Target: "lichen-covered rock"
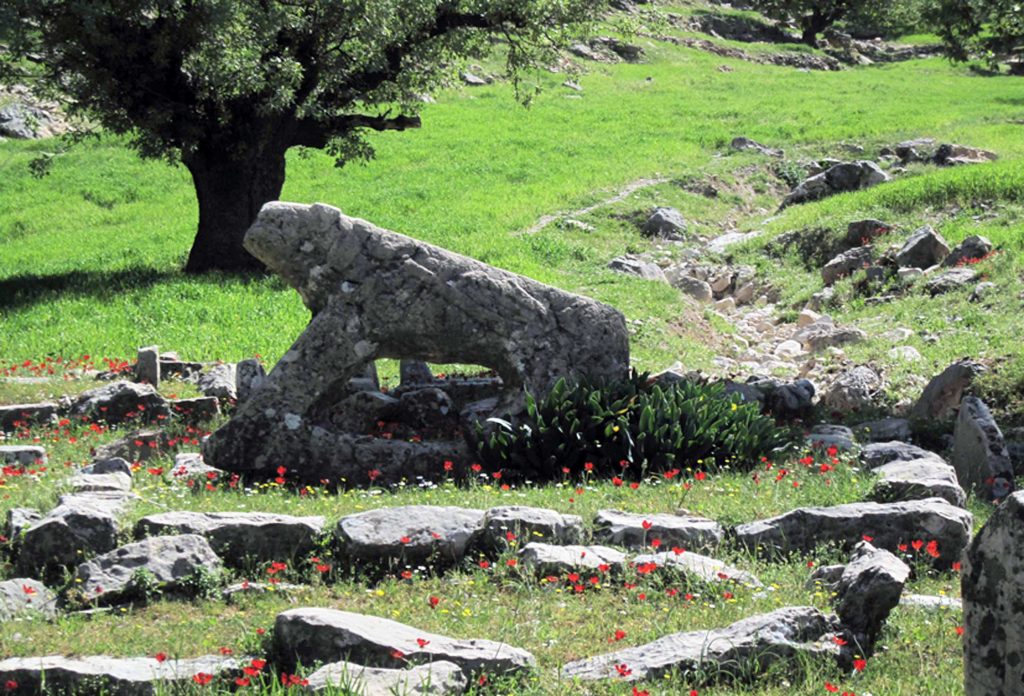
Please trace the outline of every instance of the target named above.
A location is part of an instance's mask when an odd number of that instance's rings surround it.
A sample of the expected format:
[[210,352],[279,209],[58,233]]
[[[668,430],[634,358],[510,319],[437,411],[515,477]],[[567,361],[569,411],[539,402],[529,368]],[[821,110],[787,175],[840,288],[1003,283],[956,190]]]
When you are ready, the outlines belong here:
[[841,630],[837,622],[811,607],[786,607],[772,612],[743,619],[727,627],[672,634],[650,643],[569,663],[561,669],[562,678],[589,681],[608,679],[628,682],[659,679],[671,673],[697,677],[705,681],[748,679],[775,666],[789,662],[818,657],[828,661],[839,653],[840,648],[829,639]]
[[892,609],[898,604],[905,584],[910,576],[911,569],[892,553],[874,547],[868,542],[861,542],[855,547],[850,560],[836,584],[835,607],[841,622],[853,633],[861,650],[870,653],[884,623]]
[[79,565],[76,572],[76,590],[84,601],[106,604],[115,603],[124,599],[126,594],[133,591],[133,581],[139,571],[146,571],[165,590],[178,590],[182,582],[204,571],[216,574],[221,570],[221,562],[205,538],[197,535],[177,535],[152,537],[120,547]]
[[15,685],[8,687],[6,693],[22,696],[35,696],[39,694],[64,694],[78,696],[152,696],[176,689],[184,690],[194,685],[193,678],[200,673],[215,676],[224,673],[240,672],[240,666],[236,660],[220,656],[205,656],[192,659],[163,661],[150,657],[119,658],[103,656],[83,656],[79,657],[52,655],[40,657],[16,657],[0,660],[0,683]]
[[71,407],[70,412],[73,419],[77,420],[83,418],[115,424],[131,418],[149,422],[168,417],[170,413],[168,402],[150,384],[138,384],[127,381],[118,381],[80,394]]
[[874,370],[869,367],[861,365],[853,367],[843,372],[835,379],[822,398],[822,404],[831,411],[842,414],[848,414],[860,411],[876,404],[878,392],[882,389],[884,382],[881,376]]
[[1024,491],[1012,494],[997,508],[967,549],[961,580],[964,617],[965,690],[966,696],[1018,696],[1024,680],[1024,552]]
[[862,502],[827,507],[799,508],[775,517],[739,525],[733,530],[738,543],[747,548],[769,554],[775,553],[810,552],[820,545],[831,543],[850,548],[861,541],[869,539],[876,547],[895,552],[900,546],[917,541],[926,543],[934,541],[937,555],[931,560],[936,567],[947,568],[958,559],[970,539],[973,517],[970,513],[939,498],[891,503]]
[[600,510],[595,516],[593,523],[593,538],[595,542],[620,546],[633,549],[650,548],[653,540],[658,539],[664,548],[679,547],[689,549],[713,549],[721,543],[724,533],[722,526],[714,520],[686,514],[666,514],[662,513],[646,514],[628,513],[615,510]]
[[54,618],[57,612],[57,596],[38,580],[26,578],[15,578],[0,582],[0,622],[8,621],[15,618],[36,616],[49,619]]
[[0,406],[0,432],[13,432],[20,427],[47,422],[57,414],[58,407],[56,403],[44,402],[43,403],[6,405]]
[[958,483],[955,469],[937,458],[926,458],[909,461],[894,461],[875,468],[873,473],[878,477],[871,494],[872,499],[881,502],[932,498],[937,496],[958,507],[965,507],[966,493]]
[[666,551],[661,553],[640,555],[633,558],[630,563],[638,567],[652,563],[660,568],[678,572],[704,583],[733,583],[754,588],[763,587],[762,583],[751,573],[728,565],[720,560],[688,551],[682,551],[677,549],[677,551]]
[[215,397],[221,400],[232,401],[237,400],[236,371],[236,365],[232,363],[221,363],[213,366],[198,377],[196,384],[200,391],[207,397]]
[[119,506],[98,495],[78,495],[67,497],[64,502],[52,510],[47,515],[24,530],[22,534],[17,567],[22,574],[33,575],[40,572],[46,573],[65,567],[73,567],[89,556],[106,552],[116,547],[118,526],[117,517]]
[[274,649],[279,663],[286,671],[292,671],[297,663],[310,666],[316,662],[333,663],[342,659],[370,667],[398,669],[413,665],[438,661],[456,663],[467,677],[484,672],[493,675],[521,672],[533,666],[535,661],[530,653],[503,643],[480,639],[461,640],[427,632],[389,619],[330,609],[314,608],[297,608],[277,615],[274,628]]
[[463,693],[469,682],[457,664],[445,661],[435,661],[427,664],[398,669],[374,668],[348,662],[337,662],[325,665],[308,676],[306,691],[312,693],[328,692],[335,693],[340,689],[345,693],[357,696],[392,696],[399,694],[406,696],[450,696]]
[[1014,469],[1002,433],[985,403],[976,397],[966,397],[962,400],[954,432],[954,445],[951,459],[959,482],[965,488],[975,490],[987,500],[1003,498],[1014,490]]
[[628,370],[628,333],[623,315],[615,309],[346,216],[334,207],[267,203],[243,241],[247,249],[296,288],[315,318],[233,418],[207,440],[203,451],[208,464],[228,470],[272,479],[281,462],[302,462],[295,473],[306,481],[336,480],[344,474],[350,483],[362,484],[370,468],[392,475],[379,466],[357,470],[335,443],[340,434],[322,426],[345,383],[379,357],[424,359],[432,362],[478,364],[496,370],[507,389],[505,409],[518,404],[523,386],[536,395],[545,392],[559,377],[619,378]]
[[181,511],[156,514],[141,518],[135,525],[135,538],[171,534],[196,534],[206,538],[216,553],[229,565],[242,566],[255,562],[288,561],[312,552],[325,527],[325,519],[319,516],[303,517],[255,512],[206,513]]
[[341,552],[350,559],[379,565],[399,562],[412,565],[425,563],[429,560],[435,564],[456,564],[462,560],[472,541],[483,527],[484,511],[454,507],[424,506],[402,506],[376,509],[343,517],[337,524],[336,533]]

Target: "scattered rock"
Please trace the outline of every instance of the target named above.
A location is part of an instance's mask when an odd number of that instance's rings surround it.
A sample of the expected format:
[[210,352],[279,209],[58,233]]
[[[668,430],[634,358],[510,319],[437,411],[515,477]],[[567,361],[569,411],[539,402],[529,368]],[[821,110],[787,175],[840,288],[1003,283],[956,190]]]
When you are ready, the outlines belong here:
[[963,602],[965,692],[967,696],[991,696],[997,694],[1018,694],[1024,679],[1024,624],[1019,620],[1024,602],[1024,536],[1024,492],[1011,493],[993,513],[967,550],[961,576],[961,591]]
[[911,409],[910,416],[912,423],[919,422],[930,427],[935,421],[945,421],[956,412],[960,404],[964,391],[973,383],[974,379],[986,370],[984,366],[970,359],[963,359],[952,364],[941,373],[930,380],[918,400]]
[[637,556],[630,562],[635,566],[653,563],[660,568],[677,571],[701,582],[712,584],[730,582],[752,588],[763,588],[762,583],[751,573],[730,566],[719,560],[688,551],[678,553],[671,551]]
[[227,472],[208,466],[203,460],[201,455],[197,453],[179,453],[175,457],[173,465],[167,474],[171,480],[176,482],[199,481],[206,482],[212,480],[218,480],[226,476]]
[[643,225],[642,230],[645,235],[656,238],[677,239],[683,239],[687,229],[687,224],[681,213],[676,208],[662,207],[657,207]]
[[55,417],[58,407],[56,403],[44,402],[46,403],[4,405],[0,407],[0,432],[12,432],[29,425],[44,423]]
[[784,157],[784,151],[780,149],[771,148],[746,137],[741,136],[733,139],[730,144],[731,148],[738,151],[752,150],[764,155],[775,157]]
[[957,611],[962,609],[962,602],[959,598],[943,596],[933,595],[909,594],[905,593],[901,596],[900,605],[905,606],[918,607],[928,609],[945,609]]
[[69,482],[72,490],[77,493],[112,491],[129,492],[132,487],[132,480],[131,475],[120,472],[110,473],[80,473],[72,477]]
[[822,402],[824,406],[834,412],[845,414],[856,412],[872,407],[877,401],[878,395],[884,384],[883,380],[872,368],[865,366],[856,366],[842,372],[833,382],[822,398]]
[[201,570],[216,574],[221,570],[221,562],[204,537],[189,534],[176,536],[158,536],[127,544],[79,565],[76,572],[76,588],[84,601],[107,605],[131,598],[130,594],[136,589],[132,586],[139,570],[146,571],[166,591],[180,590],[182,582],[194,577]]
[[984,402],[976,397],[967,396],[962,400],[954,431],[952,461],[958,480],[963,487],[978,492],[985,500],[1002,499],[1014,490],[1014,471],[1002,433]]
[[107,459],[99,459],[95,460],[89,465],[80,469],[80,474],[92,475],[115,474],[122,474],[131,477],[132,471],[130,463],[126,460],[122,458],[111,458]]
[[855,429],[859,440],[870,442],[885,442],[910,440],[912,434],[909,420],[902,418],[889,417],[859,424]]
[[137,349],[137,360],[134,370],[134,377],[137,382],[146,383],[152,385],[155,389],[159,389],[160,385],[160,377],[159,350],[157,345]]
[[119,458],[134,462],[144,462],[167,453],[175,448],[180,441],[175,437],[175,444],[171,445],[171,439],[166,432],[160,429],[149,428],[130,432],[124,437],[97,448],[94,456],[99,459],[110,459]]
[[519,551],[519,559],[523,566],[533,570],[540,576],[563,576],[568,573],[581,570],[598,571],[604,566],[608,567],[607,573],[620,574],[626,565],[626,556],[620,551],[603,546],[595,545],[584,546],[576,545],[556,545],[537,542],[530,542]]
[[957,290],[976,282],[979,277],[978,271],[968,268],[954,268],[942,272],[929,279],[925,286],[925,290],[932,296],[934,296]]
[[847,244],[855,246],[866,245],[871,243],[877,238],[891,232],[894,228],[889,224],[873,219],[866,219],[852,222],[848,224],[845,240]]
[[12,466],[33,467],[47,464],[47,456],[44,448],[39,446],[23,445],[4,445],[0,447],[0,461],[5,465]]
[[118,526],[116,516],[118,508],[97,495],[66,497],[63,502],[41,519],[24,530],[17,566],[22,573],[32,575],[41,571],[45,573],[64,567],[74,567],[85,557],[109,551],[116,547]]
[[831,285],[841,278],[852,274],[871,265],[874,261],[874,253],[873,246],[867,245],[853,248],[838,255],[832,259],[822,268],[821,275],[825,285]]
[[955,470],[950,466],[935,458],[925,458],[908,461],[894,461],[875,468],[874,472],[879,478],[876,482],[871,495],[872,499],[881,502],[922,499],[938,497],[958,507],[965,507],[966,494],[959,484]]
[[84,418],[94,421],[115,424],[127,420],[136,419],[147,422],[156,421],[160,416],[167,417],[171,414],[167,402],[150,384],[138,384],[126,381],[119,381],[82,393],[72,405],[70,411],[71,417],[76,421]]
[[873,162],[867,161],[836,164],[825,171],[806,179],[789,193],[782,202],[782,208],[801,203],[816,200],[836,194],[870,187],[890,180],[890,177]]
[[851,630],[861,651],[869,655],[886,619],[899,602],[904,586],[911,574],[911,569],[892,553],[876,548],[869,543],[863,541],[855,546],[849,563],[836,584],[836,610],[842,624]]
[[969,301],[975,303],[984,301],[988,297],[993,294],[997,287],[995,283],[989,281],[985,281],[976,285],[969,298]]
[[933,499],[892,503],[865,502],[814,508],[799,508],[773,518],[739,525],[734,530],[737,541],[745,547],[771,553],[810,552],[821,544],[834,543],[850,548],[868,536],[876,547],[894,551],[901,545],[917,540],[937,542],[939,556],[934,559],[936,567],[947,568],[957,559],[969,540],[973,518],[970,513],[941,499]]
[[489,84],[488,80],[467,71],[460,72],[460,78],[462,79],[463,83],[469,86],[484,86]]
[[709,284],[705,281],[687,276],[678,276],[669,282],[686,295],[701,303],[711,303],[713,300],[713,291]]
[[12,546],[12,550],[16,552],[20,545],[21,541],[22,533],[35,523],[42,519],[42,513],[38,510],[30,508],[11,508],[7,510],[6,523],[6,529],[5,534]]
[[583,534],[582,518],[575,515],[565,515],[553,510],[521,506],[502,506],[489,509],[484,515],[481,529],[474,544],[486,550],[502,550],[508,548],[511,542],[522,544],[538,541],[555,544],[579,544]]
[[198,377],[196,384],[200,391],[207,397],[214,397],[226,401],[237,401],[236,372],[236,365],[232,363],[221,363],[213,366]]
[[914,232],[897,253],[895,259],[898,266],[926,269],[939,264],[950,254],[950,248],[946,240],[928,224]]
[[397,563],[416,565],[426,563],[429,559],[432,564],[457,564],[462,560],[471,541],[480,532],[485,516],[484,511],[454,507],[419,506],[401,506],[372,510],[343,517],[337,524],[336,535],[344,555],[350,559],[380,564]]
[[667,283],[668,280],[663,270],[656,264],[652,262],[646,261],[633,257],[627,255],[618,257],[609,262],[608,266],[611,270],[639,277],[644,279],[658,281]]
[[911,346],[896,346],[888,351],[888,356],[893,359],[905,362],[917,362],[923,359],[923,357],[917,349]]
[[815,352],[824,350],[831,347],[837,347],[866,340],[867,334],[862,330],[855,328],[835,325],[829,318],[823,316],[821,320],[799,329],[791,338],[801,342],[805,349]]
[[42,583],[37,580],[28,578],[16,578],[0,582],[0,622],[5,622],[17,618],[26,618],[37,617],[49,619],[55,618],[57,613],[57,596]]
[[988,256],[994,248],[992,242],[983,236],[973,235],[965,239],[953,249],[943,262],[942,266],[951,267],[975,262]]
[[236,512],[208,513],[183,511],[156,514],[142,518],[135,525],[134,533],[136,538],[158,535],[179,534],[198,535],[207,539],[216,553],[230,565],[246,566],[254,562],[286,561],[301,557],[313,551],[325,528],[325,519],[319,516],[303,517],[257,512]]
[[21,696],[29,696],[35,694],[72,694],[84,696],[116,695],[121,696],[151,696],[168,691],[186,690],[194,686],[193,678],[200,673],[214,676],[224,673],[240,673],[240,666],[236,660],[219,656],[207,656],[191,659],[161,661],[151,657],[119,658],[104,656],[84,656],[78,657],[52,655],[41,657],[16,657],[0,660],[0,683],[14,682],[18,687],[7,692]]
[[786,607],[767,614],[750,617],[723,628],[672,634],[647,644],[573,662],[561,669],[562,678],[589,681],[606,679],[629,682],[660,679],[670,674],[703,674],[717,680],[749,679],[754,675],[786,662],[837,655],[840,649],[829,638],[841,630],[837,622],[811,607]]
[[197,424],[210,421],[220,415],[219,399],[215,397],[198,397],[194,398],[169,400],[170,409],[176,418],[188,424]]
[[34,139],[51,137],[65,131],[65,126],[48,111],[26,103],[14,102],[0,108],[0,137],[6,137],[18,139]]
[[468,678],[482,672],[496,676],[527,670],[535,664],[533,656],[526,651],[489,640],[459,640],[427,632],[388,619],[329,609],[313,608],[300,608],[283,612],[277,616],[274,629],[274,649],[280,665],[287,671],[292,671],[297,664],[332,663],[342,659],[370,667],[396,669],[427,662],[445,661],[455,663]]
[[306,691],[312,693],[328,692],[337,693],[340,688],[342,692],[368,696],[392,696],[396,694],[423,696],[449,696],[463,693],[466,689],[468,682],[460,667],[452,662],[442,661],[433,661],[427,664],[397,669],[374,668],[348,662],[336,662],[324,666],[308,676]]
[[821,449],[835,448],[840,451],[851,451],[856,450],[857,446],[853,431],[848,427],[840,425],[828,424],[818,424],[812,428],[806,439],[809,446]]
[[683,514],[639,514],[622,512],[615,510],[599,510],[593,521],[593,541],[635,549],[649,548],[653,539],[659,539],[665,548],[680,547],[687,549],[705,549],[717,547],[723,539],[724,531],[720,524],[711,519]]
[[983,163],[999,159],[995,153],[977,148],[955,144],[943,144],[938,147],[933,158],[934,162],[941,166],[953,166],[967,164]]

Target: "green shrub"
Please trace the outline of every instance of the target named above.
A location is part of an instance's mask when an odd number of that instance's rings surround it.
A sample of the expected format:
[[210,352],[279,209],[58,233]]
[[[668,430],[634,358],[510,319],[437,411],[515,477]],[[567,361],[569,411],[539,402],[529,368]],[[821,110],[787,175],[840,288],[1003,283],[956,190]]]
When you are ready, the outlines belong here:
[[735,468],[749,468],[784,442],[784,432],[754,404],[743,403],[738,395],[727,396],[722,385],[703,385],[684,381],[664,387],[649,384],[648,375],[634,373],[627,379],[610,383],[558,381],[547,395],[539,400],[527,393],[527,413],[515,422],[489,418],[490,428],[478,423],[474,443],[480,460],[487,468],[504,470],[508,475],[538,481],[564,477],[617,475],[635,479],[652,472],[662,473],[679,467],[714,468],[730,465]]

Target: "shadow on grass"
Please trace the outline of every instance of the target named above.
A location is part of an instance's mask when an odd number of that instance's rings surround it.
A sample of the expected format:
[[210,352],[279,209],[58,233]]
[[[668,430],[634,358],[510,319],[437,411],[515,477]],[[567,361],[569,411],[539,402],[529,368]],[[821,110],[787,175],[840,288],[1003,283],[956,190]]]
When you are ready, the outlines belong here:
[[236,274],[216,273],[205,275],[187,275],[179,270],[162,270],[146,267],[130,267],[114,271],[74,271],[50,274],[21,274],[0,279],[0,311],[11,311],[35,304],[48,302],[60,297],[89,297],[102,300],[124,293],[152,287],[163,283],[186,280],[198,284],[211,283],[222,285],[232,282],[251,282],[263,277],[258,272]]

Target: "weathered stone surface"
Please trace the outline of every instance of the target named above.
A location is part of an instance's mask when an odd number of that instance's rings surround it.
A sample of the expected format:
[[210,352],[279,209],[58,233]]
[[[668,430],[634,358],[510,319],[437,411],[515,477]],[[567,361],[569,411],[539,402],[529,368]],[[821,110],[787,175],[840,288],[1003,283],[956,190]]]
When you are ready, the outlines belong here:
[[752,150],[765,155],[776,157],[782,157],[785,153],[780,149],[771,148],[744,136],[740,136],[733,139],[730,144],[731,148],[739,151]]
[[941,263],[950,254],[950,247],[943,237],[934,230],[929,224],[914,232],[904,244],[896,255],[895,260],[900,267],[908,267],[926,269]]
[[762,583],[751,573],[728,565],[720,560],[688,551],[680,553],[668,551],[662,553],[638,555],[630,561],[635,566],[652,563],[663,569],[680,572],[699,581],[707,583],[734,583],[753,588],[763,587]]
[[667,277],[663,270],[655,263],[626,255],[614,258],[608,265],[609,269],[622,273],[639,277],[648,280],[663,282],[668,283]]
[[136,381],[149,384],[158,390],[160,385],[160,379],[159,350],[157,345],[137,349],[137,359],[134,370],[134,377]]
[[62,123],[46,110],[24,102],[16,101],[0,108],[0,137],[7,137],[19,139],[33,139],[51,137],[64,131],[65,127]]
[[158,535],[177,534],[195,534],[206,538],[216,553],[229,565],[244,565],[253,562],[287,561],[311,552],[316,546],[317,539],[324,533],[325,519],[318,516],[302,517],[256,512],[203,513],[199,512],[169,512],[144,517],[137,522],[134,531],[136,538]]
[[152,385],[135,383],[126,381],[119,381],[81,393],[72,405],[70,412],[73,419],[87,418],[94,421],[101,421],[109,423],[119,423],[128,419],[138,419],[144,421],[155,421],[159,415],[166,417],[170,415],[168,403],[156,390]]
[[862,462],[867,469],[871,470],[891,462],[902,461],[910,461],[922,459],[934,459],[945,464],[944,459],[935,453],[905,442],[897,441],[869,443],[862,449],[860,454]]
[[425,662],[448,661],[457,664],[467,677],[483,671],[492,675],[518,672],[532,667],[535,662],[531,653],[491,640],[460,640],[426,632],[388,619],[329,609],[298,608],[277,615],[274,630],[274,649],[280,664],[290,672],[298,662],[307,665],[319,661],[330,663],[343,659],[366,666],[396,669]]
[[874,248],[870,245],[865,245],[843,252],[830,260],[821,270],[821,275],[825,285],[831,285],[841,278],[849,275],[870,265],[874,262]]
[[975,490],[987,500],[1003,498],[1014,490],[1014,475],[1013,466],[1002,433],[984,402],[976,397],[966,397],[962,400],[954,432],[954,444],[951,459],[958,479],[963,488]]
[[[628,333],[623,315],[612,308],[351,218],[328,206],[267,203],[246,236],[245,247],[297,289],[315,318],[230,422],[207,439],[204,451],[208,464],[233,471],[272,478],[281,461],[302,461],[301,479],[317,481],[335,476],[349,461],[335,444],[339,434],[321,427],[340,387],[377,357],[414,358],[436,362],[484,365],[497,371],[508,391],[507,404],[518,403],[521,387],[541,394],[562,376],[621,377],[628,368]],[[352,475],[350,480],[361,484],[366,478]]]
[[928,280],[924,287],[929,294],[933,296],[961,289],[973,284],[978,280],[979,276],[978,272],[970,268],[953,268],[937,274]]
[[47,464],[47,459],[45,449],[39,446],[19,445],[4,445],[0,447],[0,461],[5,465],[32,467]]
[[225,601],[232,602],[237,595],[261,595],[271,593],[281,593],[285,595],[309,588],[306,586],[290,583],[281,582],[271,583],[243,581],[228,586],[221,591],[221,596]]
[[856,412],[872,406],[876,401],[877,395],[884,383],[881,377],[870,367],[859,365],[844,371],[835,379],[822,398],[822,402],[824,406],[834,412],[845,414]]
[[954,611],[962,609],[962,602],[961,598],[933,595],[909,594],[905,593],[901,595],[900,602],[901,606],[919,607],[926,609],[952,610]]
[[344,687],[346,693],[355,696],[393,696],[399,694],[410,696],[447,696],[463,693],[469,682],[458,665],[445,661],[435,661],[430,663],[402,669],[391,669],[367,667],[349,662],[336,662],[323,666],[308,677],[307,692],[316,693],[335,690]]
[[863,330],[853,327],[834,325],[831,320],[823,317],[821,321],[805,326],[797,331],[792,338],[801,342],[805,349],[816,352],[831,347],[837,347],[866,340],[867,335]]
[[701,303],[709,303],[713,301],[713,292],[709,284],[705,281],[684,275],[670,278],[669,282],[684,294]]
[[893,227],[886,223],[873,219],[866,219],[852,222],[848,224],[845,240],[849,245],[862,245],[871,243],[873,240],[892,231]]
[[[556,544],[580,544],[583,532],[582,518],[575,515],[565,515],[553,510],[522,506],[503,506],[489,509],[484,515],[481,529],[473,543],[487,550],[499,550],[507,548],[514,542],[521,546],[529,542],[538,541]],[[512,540],[507,536],[513,535]]]
[[875,468],[874,472],[878,477],[871,494],[872,499],[880,502],[921,499],[939,497],[958,507],[964,507],[966,500],[966,494],[959,484],[954,468],[935,458],[926,458],[909,461],[895,461]]
[[86,601],[108,604],[122,600],[126,592],[130,591],[133,575],[140,570],[148,571],[167,591],[177,589],[180,583],[201,569],[215,573],[221,570],[221,562],[205,538],[197,535],[180,535],[176,536],[158,536],[127,544],[79,565],[76,571],[76,587]]
[[12,432],[19,428],[18,424],[36,424],[48,421],[57,413],[58,406],[54,403],[45,402],[43,403],[4,405],[0,406],[0,431],[7,432]]
[[882,419],[860,423],[854,428],[859,440],[876,443],[881,442],[903,441],[911,438],[912,432],[909,420],[902,418],[888,417]]
[[266,376],[266,371],[259,358],[249,358],[236,363],[235,376],[235,388],[237,403],[243,403],[248,399],[252,392],[259,388]]
[[891,178],[872,161],[859,161],[836,164],[825,171],[805,180],[790,192],[783,201],[782,207],[820,199],[835,194],[870,187],[887,181]]
[[0,622],[8,621],[17,617],[26,617],[37,616],[45,618],[55,618],[57,611],[57,596],[42,583],[35,579],[21,578],[15,578],[0,582]]
[[1011,494],[997,508],[967,549],[961,579],[961,591],[964,613],[965,692],[967,696],[1015,696],[1020,694],[1024,678],[1024,622],[1020,621],[1024,598],[1024,511],[1024,491]]
[[0,660],[0,683],[12,682],[18,685],[7,692],[21,696],[30,696],[38,694],[65,694],[79,696],[155,696],[171,689],[188,689],[197,673],[216,675],[226,672],[233,673],[240,667],[236,660],[219,656],[206,656],[192,659],[159,661],[152,657],[118,658],[103,656],[89,656],[75,657],[52,655],[40,657],[17,657]]
[[454,507],[421,506],[404,506],[378,509],[346,516],[337,523],[336,536],[345,555],[354,560],[381,563],[400,561],[412,565],[423,563],[430,559],[433,563],[454,564],[462,560],[473,538],[480,532],[484,519],[484,511]]
[[220,400],[216,397],[203,397],[169,400],[169,406],[175,417],[186,423],[193,424],[205,422],[217,417],[220,413]]
[[734,530],[737,541],[743,546],[769,553],[808,552],[823,544],[830,543],[851,547],[868,536],[876,547],[895,552],[899,546],[916,540],[937,542],[939,555],[933,562],[939,567],[946,567],[959,559],[961,551],[968,544],[973,518],[970,513],[939,498],[893,503],[863,502],[829,507],[799,508],[772,518],[739,525]]
[[170,436],[163,430],[156,428],[134,430],[124,437],[109,443],[96,449],[95,457],[103,459],[121,458],[133,462],[145,462],[174,449],[178,444],[172,445]]
[[5,534],[12,545],[15,549],[20,545],[22,532],[29,528],[33,524],[42,519],[42,514],[39,510],[28,508],[12,508],[7,511],[6,522],[6,529]]
[[227,472],[208,466],[203,460],[201,455],[197,453],[180,453],[175,456],[173,466],[166,474],[172,481],[184,483],[191,480],[200,481],[218,480],[227,475]]
[[117,508],[97,495],[77,495],[66,497],[63,502],[24,531],[17,566],[21,572],[31,575],[41,570],[46,571],[53,570],[62,566],[72,567],[81,562],[82,558],[109,551],[117,546]]
[[852,430],[846,426],[831,424],[818,424],[813,427],[806,437],[806,441],[809,446],[827,450],[833,447],[840,451],[853,451],[858,447]]
[[681,514],[677,515],[660,513],[647,515],[609,510],[599,510],[593,521],[593,540],[597,542],[637,549],[649,548],[653,539],[659,539],[665,548],[680,547],[688,549],[714,549],[722,540],[724,531],[721,525],[713,520],[701,517]]
[[904,586],[910,575],[912,569],[893,554],[862,541],[854,549],[851,557],[836,585],[835,607],[841,622],[853,633],[861,650],[870,653],[886,619],[891,611],[899,602]]
[[825,657],[837,655],[840,649],[829,638],[841,629],[835,620],[810,607],[786,607],[767,614],[750,617],[723,628],[672,634],[650,643],[570,663],[561,669],[562,678],[588,681],[608,679],[628,682],[659,679],[671,672],[677,672],[683,675],[701,673],[713,679],[726,680],[748,678],[781,663],[816,656]]
[[132,481],[131,474],[127,475],[122,472],[114,472],[110,473],[81,473],[74,476],[69,481],[72,491],[80,493],[107,491],[116,491],[129,492],[132,487]]
[[98,459],[94,461],[80,470],[80,474],[98,475],[105,474],[123,474],[131,477],[132,473],[131,464],[125,459],[116,457],[107,459]]
[[998,287],[995,283],[988,281],[984,281],[977,284],[969,297],[969,301],[973,303],[983,302],[990,298],[994,297]]
[[937,148],[933,157],[933,161],[940,166],[951,166],[987,162],[999,159],[995,153],[978,148],[957,144],[942,144]]
[[583,546],[579,545],[556,545],[537,542],[530,542],[519,551],[519,561],[524,567],[532,569],[540,576],[562,576],[568,573],[580,570],[599,571],[602,566],[608,566],[608,572],[618,574],[625,568],[626,556],[621,551],[598,545]]
[[932,421],[944,421],[954,414],[959,407],[964,391],[973,383],[974,379],[986,370],[984,366],[970,359],[964,359],[954,363],[929,381],[918,400],[911,409],[910,418],[912,422],[918,421],[927,426],[932,425]]
[[687,222],[676,208],[657,207],[642,226],[643,233],[649,236],[672,239],[681,239],[687,230]]
[[992,242],[984,236],[977,235],[973,235],[966,238],[952,250],[943,262],[943,266],[951,267],[980,260],[984,258],[990,254],[994,248]]
[[232,363],[221,363],[211,367],[200,375],[196,382],[197,387],[205,396],[217,398],[221,400],[231,401],[237,399],[236,376],[236,365]]

